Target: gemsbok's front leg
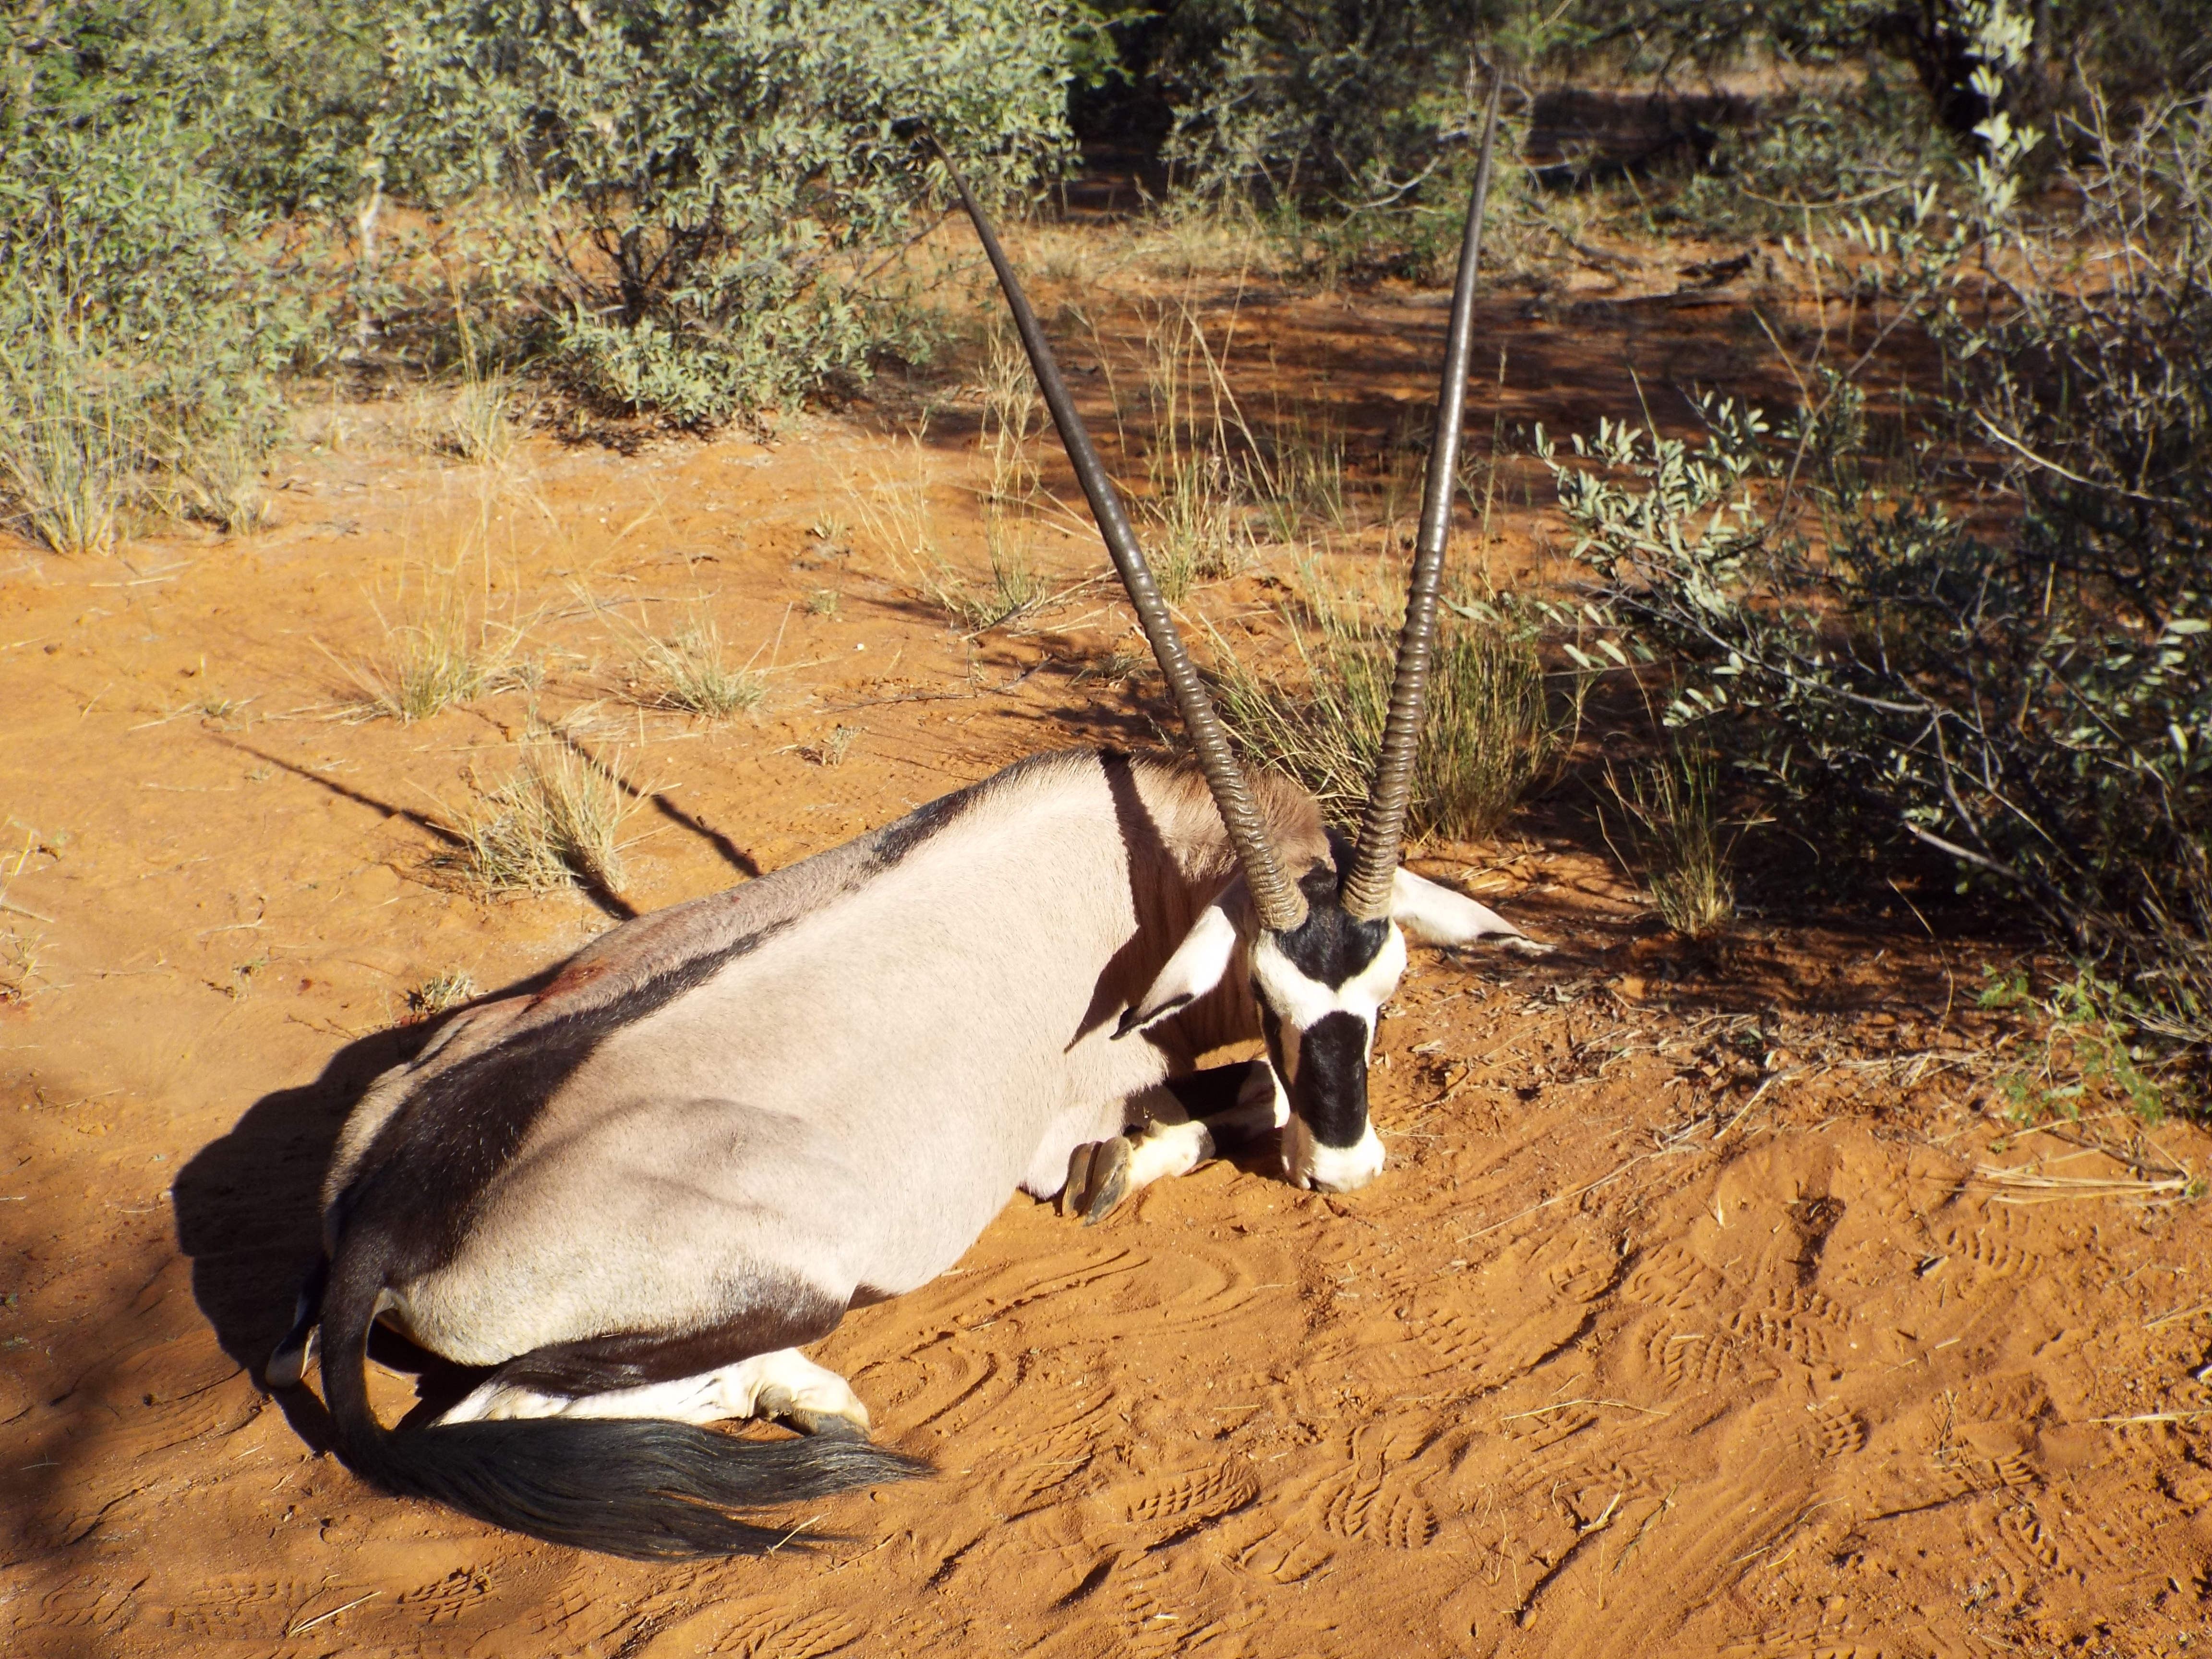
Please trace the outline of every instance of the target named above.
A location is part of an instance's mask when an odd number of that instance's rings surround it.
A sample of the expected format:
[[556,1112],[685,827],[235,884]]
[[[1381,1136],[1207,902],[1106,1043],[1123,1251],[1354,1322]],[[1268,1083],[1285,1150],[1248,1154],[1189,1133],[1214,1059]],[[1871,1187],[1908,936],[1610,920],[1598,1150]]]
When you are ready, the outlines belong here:
[[1163,1109],[1175,1113],[1105,1140],[1079,1145],[1073,1151],[1061,1197],[1062,1213],[1079,1215],[1086,1225],[1097,1224],[1128,1194],[1161,1179],[1188,1174],[1214,1158],[1223,1147],[1238,1146],[1287,1121],[1289,1104],[1267,1061],[1255,1059],[1170,1079],[1161,1086]]

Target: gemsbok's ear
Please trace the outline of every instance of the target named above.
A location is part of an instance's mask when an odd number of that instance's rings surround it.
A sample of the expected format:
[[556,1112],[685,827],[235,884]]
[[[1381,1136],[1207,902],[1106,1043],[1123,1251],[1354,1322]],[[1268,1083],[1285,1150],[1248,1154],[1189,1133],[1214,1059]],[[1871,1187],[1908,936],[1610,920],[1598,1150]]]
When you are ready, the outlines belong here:
[[1450,947],[1468,945],[1485,938],[1494,938],[1508,947],[1540,953],[1552,948],[1528,939],[1512,924],[1471,899],[1401,867],[1395,872],[1391,891],[1391,916],[1412,940],[1420,944]]
[[1219,983],[1233,961],[1240,941],[1240,922],[1249,924],[1253,908],[1243,878],[1239,876],[1200,915],[1144,994],[1125,1012],[1113,1036],[1117,1039],[1149,1026],[1204,996]]

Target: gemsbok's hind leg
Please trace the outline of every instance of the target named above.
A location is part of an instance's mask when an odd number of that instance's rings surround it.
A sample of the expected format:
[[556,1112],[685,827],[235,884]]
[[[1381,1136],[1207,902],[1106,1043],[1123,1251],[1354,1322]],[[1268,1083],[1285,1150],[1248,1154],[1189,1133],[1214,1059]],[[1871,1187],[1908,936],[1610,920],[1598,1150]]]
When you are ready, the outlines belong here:
[[1188,1117],[1174,1121],[1155,1120],[1137,1131],[1074,1148],[1062,1194],[1063,1212],[1081,1215],[1085,1225],[1097,1224],[1128,1194],[1164,1178],[1188,1174],[1214,1157],[1220,1146],[1235,1145],[1285,1122],[1289,1109],[1270,1064],[1261,1060],[1209,1069],[1169,1081],[1162,1086]]
[[702,1425],[734,1419],[774,1416],[811,1435],[865,1440],[871,1428],[867,1409],[842,1377],[808,1359],[793,1348],[755,1356],[696,1376],[622,1389],[567,1395],[532,1387],[526,1380],[493,1376],[440,1419],[442,1424],[550,1417],[664,1419]]

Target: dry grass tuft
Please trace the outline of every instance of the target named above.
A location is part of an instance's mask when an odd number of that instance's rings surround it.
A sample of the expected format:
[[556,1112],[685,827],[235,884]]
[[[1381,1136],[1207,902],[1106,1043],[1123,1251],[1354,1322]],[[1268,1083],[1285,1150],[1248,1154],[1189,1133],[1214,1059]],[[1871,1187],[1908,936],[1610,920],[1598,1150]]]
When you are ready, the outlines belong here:
[[1006,523],[994,516],[987,517],[989,577],[988,583],[976,584],[944,562],[921,580],[926,598],[944,609],[960,629],[977,635],[1018,620],[1036,607],[1047,596],[1046,584],[1030,564],[1025,540]]
[[530,751],[512,779],[484,797],[479,810],[461,823],[473,878],[487,893],[541,892],[577,884],[617,894],[623,875],[617,835],[634,806],[608,772],[563,744],[545,744]]
[[479,374],[471,367],[434,428],[433,447],[472,463],[494,466],[503,465],[513,455],[521,435],[514,415],[516,387],[504,369],[495,368]]
[[363,713],[413,723],[481,695],[501,677],[507,652],[487,650],[482,634],[457,606],[442,606],[414,623],[386,627],[386,658],[382,665],[344,664],[363,695],[358,706]]
[[[1484,605],[1452,605],[1440,624],[1408,818],[1410,836],[1480,839],[1492,834],[1565,749],[1574,713],[1553,708],[1533,631]],[[1303,668],[1292,677],[1271,676],[1247,667],[1225,651],[1218,696],[1222,713],[1242,746],[1264,763],[1280,768],[1308,787],[1334,820],[1350,823],[1365,804],[1387,715],[1398,624],[1394,617],[1342,596],[1324,593],[1315,607],[1321,623],[1316,636],[1293,628]]]
[[19,407],[0,428],[0,492],[25,532],[55,552],[71,556],[108,552],[117,541],[124,505],[142,459],[136,442],[109,414],[70,385],[36,386],[27,407]]
[[46,981],[41,969],[40,939],[9,923],[0,927],[0,1005],[26,1002],[34,993],[34,987]]
[[811,743],[799,747],[798,752],[805,758],[817,765],[830,767],[842,765],[855,740],[863,734],[863,728],[847,726],[841,723],[834,726]]
[[766,675],[749,666],[731,666],[725,661],[723,643],[713,618],[702,614],[693,626],[672,637],[639,635],[631,696],[642,707],[692,713],[714,720],[759,711],[766,700]]
[[1153,493],[1145,505],[1156,531],[1151,560],[1154,578],[1168,604],[1180,605],[1198,582],[1224,579],[1243,568],[1252,552],[1242,471],[1218,450],[1208,450],[1181,456],[1154,468]]
[[1609,766],[1606,775],[1609,793],[1629,817],[1632,838],[1654,908],[1670,928],[1685,938],[1698,939],[1726,927],[1735,916],[1735,896],[1730,869],[1730,848],[1723,840],[1717,799],[1717,759],[1705,750],[1677,747],[1632,773],[1625,789]]
[[264,482],[260,447],[242,433],[233,430],[198,443],[181,444],[173,465],[173,506],[177,516],[195,519],[213,525],[228,535],[245,534],[267,528],[276,521],[275,507]]
[[433,1018],[481,995],[481,989],[468,970],[456,968],[431,976],[407,992],[405,1000],[410,1020]]

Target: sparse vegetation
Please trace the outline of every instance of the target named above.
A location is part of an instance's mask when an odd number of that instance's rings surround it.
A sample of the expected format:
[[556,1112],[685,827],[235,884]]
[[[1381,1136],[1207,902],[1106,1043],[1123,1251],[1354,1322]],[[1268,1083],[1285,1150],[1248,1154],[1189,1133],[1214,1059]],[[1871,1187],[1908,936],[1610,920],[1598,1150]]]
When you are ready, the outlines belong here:
[[[2100,1012],[2168,1056],[2212,1051],[2212,619],[2205,615],[2204,554],[2212,545],[2212,419],[2202,366],[2212,355],[2212,124],[2201,100],[2156,106],[2124,135],[2091,112],[2069,133],[2081,152],[2064,166],[2078,216],[2070,226],[2032,219],[2021,207],[2023,168],[2039,140],[2000,107],[2026,36],[2019,17],[1991,6],[1972,42],[1986,106],[1971,200],[1946,215],[1924,194],[1875,220],[1839,220],[1794,251],[1820,282],[1844,285],[1884,331],[1920,328],[1943,356],[1946,400],[1877,438],[1866,384],[1828,368],[1828,336],[1792,368],[1807,392],[1793,419],[1777,427],[1740,404],[1708,397],[1702,448],[1617,423],[1554,458],[1561,499],[1604,609],[1636,647],[1688,677],[1668,717],[1759,784],[1845,864],[1864,870],[1910,848],[1949,863],[1959,887],[2015,908],[2076,957]],[[1966,483],[1987,491],[1995,477],[2010,510],[1976,520]],[[1986,281],[1999,259],[2021,274]]]
[[809,744],[801,746],[799,751],[803,757],[818,765],[830,767],[842,765],[854,742],[862,735],[862,729],[839,723]]
[[1222,357],[1227,348],[1211,342],[1189,302],[1158,307],[1149,318],[1143,343],[1143,401],[1140,416],[1147,437],[1146,462],[1150,489],[1141,506],[1151,525],[1154,574],[1168,603],[1181,604],[1195,583],[1231,575],[1244,566],[1252,550],[1247,502],[1258,450],[1226,381]]
[[988,555],[989,575],[988,583],[978,585],[945,562],[922,579],[925,596],[946,611],[957,627],[969,634],[980,634],[1022,618],[1046,597],[1046,585],[1030,566],[1026,544],[993,534],[988,538]]
[[477,998],[482,991],[471,975],[465,969],[454,968],[430,976],[407,992],[405,1000],[410,1020],[433,1018]]
[[470,701],[489,689],[497,671],[497,660],[486,653],[465,612],[450,604],[428,611],[419,620],[387,629],[387,655],[382,665],[349,664],[345,666],[364,695],[361,706],[365,711],[408,723],[429,718],[452,706]]
[[495,367],[480,374],[468,374],[447,404],[440,423],[436,447],[471,463],[497,466],[511,458],[520,435],[513,416],[515,387],[506,370]]
[[41,938],[11,921],[0,922],[0,1004],[25,1002],[46,981],[41,966]]

